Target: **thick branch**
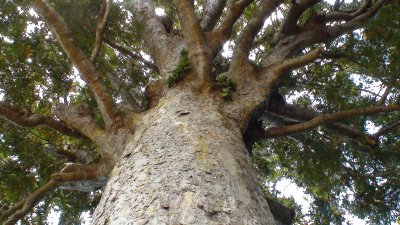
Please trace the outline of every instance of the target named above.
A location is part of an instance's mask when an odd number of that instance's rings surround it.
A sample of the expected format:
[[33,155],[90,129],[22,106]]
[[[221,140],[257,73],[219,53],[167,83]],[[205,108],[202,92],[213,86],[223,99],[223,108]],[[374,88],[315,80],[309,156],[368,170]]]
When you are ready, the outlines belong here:
[[211,32],[208,37],[210,41],[210,48],[213,55],[219,52],[225,42],[230,38],[234,24],[239,18],[242,14],[246,7],[254,1],[252,0],[228,0],[228,7],[226,15],[222,19],[221,23],[214,32]]
[[105,131],[99,127],[97,123],[92,116],[90,109],[84,104],[77,104],[79,105],[69,106],[61,105],[57,107],[56,113],[59,118],[74,129],[78,131],[87,137],[94,143],[98,146],[103,146],[103,141],[105,141],[107,135]]
[[213,30],[219,18],[223,11],[224,7],[226,4],[227,0],[206,0],[204,1],[203,2],[203,7],[204,9],[203,16],[202,20],[200,24],[204,32],[207,32]]
[[266,18],[275,10],[282,1],[280,0],[273,0],[269,1],[262,1],[258,7],[252,19],[248,23],[241,34],[233,52],[233,57],[231,65],[233,69],[234,69],[243,62],[247,61],[253,42],[257,34],[263,26]]
[[210,77],[209,75],[211,71],[212,61],[211,55],[206,40],[204,33],[201,28],[195,13],[194,9],[193,2],[189,0],[175,0],[173,1],[177,8],[182,27],[183,33],[185,39],[186,45],[189,50],[189,58],[191,62],[197,73],[198,78],[198,82],[200,89],[206,84],[210,82]]
[[38,126],[45,126],[57,131],[63,134],[76,137],[84,137],[81,133],[67,126],[62,122],[55,119],[51,117],[37,114],[31,114],[33,115],[26,114],[27,110],[22,111],[25,113],[18,112],[7,106],[0,104],[0,117],[5,119],[19,126],[27,128],[32,128]]
[[103,4],[100,11],[97,24],[96,35],[95,41],[94,48],[90,57],[90,59],[93,63],[95,61],[100,52],[101,47],[103,40],[103,36],[106,26],[107,19],[109,14],[112,2],[112,0],[103,0]]
[[265,134],[267,138],[277,137],[300,132],[312,129],[324,123],[329,122],[342,120],[357,116],[371,115],[385,112],[400,111],[400,105],[390,105],[388,106],[376,106],[361,108],[353,109],[345,111],[326,114],[321,115],[309,121],[303,123],[282,127],[276,127],[268,129]]
[[80,72],[82,78],[86,81],[96,97],[96,100],[108,128],[111,127],[117,116],[117,112],[111,96],[108,92],[106,88],[101,82],[99,73],[91,61],[74,43],[72,35],[63,18],[44,0],[33,0],[33,3],[37,9],[41,12],[46,21],[50,24],[55,32],[60,43],[64,50]]

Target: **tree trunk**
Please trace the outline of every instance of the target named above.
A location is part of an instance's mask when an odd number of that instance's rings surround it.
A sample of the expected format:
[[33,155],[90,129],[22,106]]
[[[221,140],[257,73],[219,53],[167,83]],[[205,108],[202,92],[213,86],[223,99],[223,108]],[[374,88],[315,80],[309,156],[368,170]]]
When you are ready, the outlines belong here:
[[230,224],[275,224],[274,220],[260,187],[248,153],[242,140],[242,135],[238,125],[221,113],[224,103],[216,98],[195,95],[188,89],[182,90],[170,90],[168,95],[160,101],[158,105],[141,117],[134,135],[128,143],[122,157],[112,172],[101,201],[93,216],[92,224]]

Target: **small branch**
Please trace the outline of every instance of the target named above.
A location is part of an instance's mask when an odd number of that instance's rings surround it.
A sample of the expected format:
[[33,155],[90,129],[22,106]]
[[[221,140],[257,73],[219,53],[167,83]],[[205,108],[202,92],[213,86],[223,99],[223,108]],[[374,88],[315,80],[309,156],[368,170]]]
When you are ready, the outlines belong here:
[[366,11],[370,6],[372,1],[370,0],[365,0],[363,5],[353,12],[349,13],[336,11],[328,13],[323,16],[323,19],[328,22],[329,21],[340,21],[345,20],[347,21],[352,19],[360,15]]
[[257,34],[263,26],[266,18],[275,10],[282,1],[280,0],[273,0],[271,1],[262,1],[259,5],[252,19],[248,23],[241,34],[237,43],[233,51],[233,56],[231,66],[234,71],[241,63],[248,61],[248,56],[250,52],[253,42]]
[[131,51],[129,49],[125,47],[112,42],[110,40],[106,39],[104,39],[105,44],[106,43],[112,48],[116,50],[122,54],[126,55],[132,58],[141,62],[148,68],[159,74],[159,71],[156,65],[149,61],[143,58],[142,56]]
[[228,4],[226,15],[222,19],[221,23],[214,32],[211,32],[208,36],[211,51],[213,55],[217,54],[220,50],[225,42],[230,38],[234,24],[239,18],[242,14],[247,6],[251,4],[255,0],[229,0],[227,6]]
[[112,0],[103,0],[103,4],[100,10],[100,11],[97,24],[96,35],[95,41],[94,48],[90,57],[90,61],[94,62],[98,56],[100,52],[101,47],[103,40],[103,36],[106,26],[107,21],[111,6],[112,2]]
[[213,30],[219,18],[223,11],[224,7],[226,4],[227,0],[204,0],[203,3],[204,12],[203,13],[203,19],[202,19],[200,24],[204,32],[207,32]]
[[351,31],[355,29],[361,25],[370,18],[374,16],[378,11],[386,2],[388,0],[378,0],[375,4],[367,9],[364,10],[364,13],[362,13],[345,23],[334,26],[328,29],[329,35],[331,38],[335,38],[347,32]]
[[197,73],[198,79],[198,90],[202,89],[206,84],[206,83],[210,83],[210,78],[209,74],[211,73],[212,61],[211,54],[208,47],[204,33],[201,28],[195,13],[194,9],[193,2],[189,0],[173,0],[174,3],[178,10],[178,14],[181,22],[183,33],[189,52],[189,58],[191,62]]
[[391,132],[400,127],[400,121],[394,123],[393,124],[386,127],[382,128],[376,132],[373,136],[376,138],[378,138],[386,134]]
[[281,127],[277,127],[271,128],[266,131],[265,136],[269,138],[287,135],[304,131],[312,129],[324,123],[329,122],[342,120],[357,116],[371,115],[379,113],[396,111],[400,111],[400,105],[390,105],[388,106],[376,106],[361,108],[353,109],[345,111],[326,114],[321,115],[309,121],[299,124]]
[[392,88],[392,86],[388,85],[390,86],[387,86],[383,94],[377,103],[378,106],[384,105],[385,102],[388,96],[389,95]]
[[5,105],[0,103],[0,117],[5,119],[13,123],[18,126],[27,128],[31,128],[39,126],[45,126],[50,128],[63,134],[75,137],[80,137],[78,138],[84,137],[81,133],[67,126],[62,122],[55,119],[51,117],[37,114],[25,114],[29,111],[25,109],[23,110],[24,114],[21,114],[21,110],[20,113]]
[[88,85],[94,94],[98,105],[108,129],[112,127],[113,123],[117,120],[117,111],[111,96],[107,91],[107,89],[101,82],[100,75],[90,59],[74,43],[72,35],[67,25],[62,17],[48,4],[46,0],[32,0],[33,4],[41,13],[47,23],[49,23],[55,32],[60,43],[64,50],[80,72],[82,77],[88,84]]

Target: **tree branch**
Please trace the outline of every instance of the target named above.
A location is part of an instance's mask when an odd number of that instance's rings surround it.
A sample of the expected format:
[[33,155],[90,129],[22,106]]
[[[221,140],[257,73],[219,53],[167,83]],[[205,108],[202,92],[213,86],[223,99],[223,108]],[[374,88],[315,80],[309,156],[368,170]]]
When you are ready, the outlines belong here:
[[51,180],[37,190],[26,197],[26,198],[19,202],[7,212],[4,216],[4,218],[10,216],[5,222],[4,225],[11,225],[16,224],[18,220],[22,219],[40,200],[55,188],[58,186],[58,182],[53,180]]
[[87,137],[94,143],[99,147],[104,146],[103,141],[105,141],[107,134],[103,129],[99,127],[97,123],[94,119],[90,110],[87,105],[83,104],[80,104],[72,106],[61,105],[57,107],[56,112],[57,117],[58,117],[67,124]]
[[171,53],[171,49],[169,48],[171,45],[170,40],[167,36],[167,32],[161,22],[155,14],[155,10],[153,4],[151,0],[135,0],[131,1],[123,1],[124,6],[128,9],[131,10],[137,21],[141,24],[142,30],[141,34],[143,39],[146,46],[149,50],[152,57],[155,61],[158,66],[158,68],[162,74],[166,74],[169,72],[168,63],[165,59],[170,57]]
[[100,52],[101,47],[103,40],[103,36],[106,26],[107,21],[111,6],[112,2],[112,0],[103,0],[103,4],[100,10],[100,11],[97,23],[96,34],[94,48],[90,57],[90,61],[94,62],[98,56]]
[[248,56],[250,52],[253,42],[257,34],[263,26],[266,18],[275,10],[282,1],[283,0],[274,0],[270,1],[261,1],[258,6],[257,10],[252,18],[248,23],[241,34],[237,43],[233,51],[233,56],[232,60],[231,67],[234,71],[241,63],[248,61]]
[[55,119],[51,117],[37,114],[29,114],[27,109],[22,110],[23,113],[21,113],[21,110],[19,112],[5,105],[0,103],[0,117],[5,119],[13,123],[18,126],[27,128],[31,128],[39,126],[45,126],[57,131],[63,134],[71,136],[80,138],[85,136],[83,134],[67,126],[62,122]]
[[227,0],[206,0],[204,1],[203,2],[203,6],[204,10],[203,13],[203,17],[200,24],[204,32],[207,32],[213,30],[219,18],[223,11],[224,7],[226,4]]
[[390,92],[392,88],[392,86],[390,85],[388,85],[385,90],[383,94],[377,103],[377,105],[382,106],[380,105],[384,105],[387,98],[390,93]]
[[104,176],[104,174],[99,174],[98,171],[99,171],[98,164],[69,164],[63,169],[59,173],[52,175],[50,180],[46,184],[42,186],[22,200],[5,212],[1,214],[0,221],[4,221],[8,217],[4,224],[5,225],[11,225],[15,224],[34,208],[34,206],[53,190],[58,187],[61,183],[66,182],[74,182],[90,180],[94,180],[98,179],[100,175]]
[[[284,103],[286,104],[274,104],[270,99],[270,104],[267,112],[269,112],[283,118],[291,120],[293,122],[290,124],[284,123],[283,126],[292,125],[295,123],[303,122],[311,120],[321,115],[321,114],[309,108],[303,108],[295,105]],[[368,140],[372,139],[370,138],[376,139],[369,135],[352,127],[341,123],[335,122],[327,122],[322,125],[329,130],[340,136],[346,136],[355,139]],[[266,115],[268,121],[268,115]],[[263,116],[264,118],[265,112]]]
[[229,0],[228,3],[227,11],[226,15],[222,19],[221,24],[217,27],[215,31],[211,32],[208,36],[210,49],[213,55],[217,54],[220,50],[225,42],[230,38],[234,24],[239,18],[242,14],[246,7],[255,0]]
[[371,115],[379,113],[396,111],[400,111],[400,105],[390,105],[388,106],[376,106],[368,107],[353,109],[345,111],[326,114],[321,115],[309,121],[303,123],[282,127],[276,127],[268,129],[265,133],[265,136],[268,138],[277,137],[300,132],[312,129],[324,123],[329,122],[342,120],[347,119],[351,117],[358,116]]
[[301,1],[292,1],[292,2],[284,19],[277,33],[275,34],[272,42],[277,43],[279,39],[288,34],[292,34],[298,31],[298,28],[297,23],[300,17],[303,13],[306,10],[312,6],[319,2],[319,0],[305,0]]
[[367,9],[363,9],[365,7],[360,8],[364,10],[364,13],[362,13],[345,23],[340,24],[335,26],[333,26],[328,29],[327,30],[331,38],[335,38],[345,33],[355,29],[361,25],[370,18],[374,16],[378,11],[385,3],[388,0],[378,0],[376,3]]
[[350,13],[346,12],[342,12],[336,11],[328,13],[323,16],[323,19],[328,22],[331,21],[340,21],[345,20],[347,21],[352,19],[360,15],[366,11],[370,6],[372,1],[370,0],[365,0],[363,5],[362,6]]
[[303,55],[299,56],[298,57],[285,60],[280,64],[277,66],[277,70],[282,73],[283,73],[289,70],[298,68],[302,66],[306,65],[314,61],[319,57],[322,52],[322,50],[321,48],[317,48]]
[[80,72],[82,77],[88,84],[88,85],[93,92],[105,122],[108,129],[110,129],[117,117],[117,111],[111,96],[107,91],[107,89],[101,82],[100,75],[90,59],[74,43],[72,35],[63,18],[48,4],[46,0],[33,0],[34,5],[41,13],[44,18],[51,26],[55,32],[60,43],[64,50]]
[[108,45],[112,48],[116,50],[122,54],[126,55],[142,63],[148,68],[152,70],[156,73],[160,73],[156,65],[153,63],[143,58],[142,56],[131,51],[127,48],[125,47],[112,42],[109,40],[105,38],[104,41]]
[[376,132],[373,136],[376,138],[378,138],[386,134],[391,132],[396,129],[400,127],[400,121],[394,123],[393,124],[386,127],[382,128]]
[[194,9],[193,2],[189,0],[173,0],[174,3],[178,10],[178,14],[181,22],[183,33],[185,39],[186,45],[189,50],[189,58],[191,62],[197,73],[198,78],[198,82],[196,82],[199,90],[203,88],[206,83],[210,83],[210,76],[212,64],[212,59],[204,33],[201,28],[195,13]]
[[271,67],[266,65],[263,69],[262,74],[269,74],[268,80],[269,80],[270,85],[275,85],[288,70],[297,68],[308,64],[316,60],[320,55],[322,51],[322,49],[321,48],[317,48],[303,55],[299,56],[295,58],[280,60],[282,61],[275,64],[277,65],[273,65],[274,73],[270,74]]

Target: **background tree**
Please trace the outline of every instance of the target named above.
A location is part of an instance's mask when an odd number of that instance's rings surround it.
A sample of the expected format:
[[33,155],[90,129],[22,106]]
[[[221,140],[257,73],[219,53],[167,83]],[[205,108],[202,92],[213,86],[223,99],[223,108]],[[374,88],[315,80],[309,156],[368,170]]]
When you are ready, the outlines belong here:
[[[350,212],[375,224],[386,224],[395,220],[399,213],[399,87],[399,29],[400,7],[398,1],[372,0],[329,3],[315,0],[291,1],[214,0],[192,1],[186,0],[164,1],[137,0],[133,1],[90,0],[50,1],[39,0],[27,1],[0,0],[0,115],[1,119],[0,164],[0,222],[12,224],[20,220],[22,224],[45,223],[51,210],[61,211],[61,224],[80,224],[82,211],[93,213],[93,224],[122,224],[130,222],[185,224],[194,223],[273,224],[273,217],[283,223],[291,223],[293,212],[272,200],[277,191],[274,184],[283,178],[289,178],[314,198],[308,217],[314,224],[343,223],[345,212]],[[292,199],[280,199],[286,206],[297,208],[297,223],[307,223]],[[270,198],[266,201],[249,159],[250,154],[260,179],[267,182],[264,190]],[[155,7],[164,8],[166,15],[155,15]]]

